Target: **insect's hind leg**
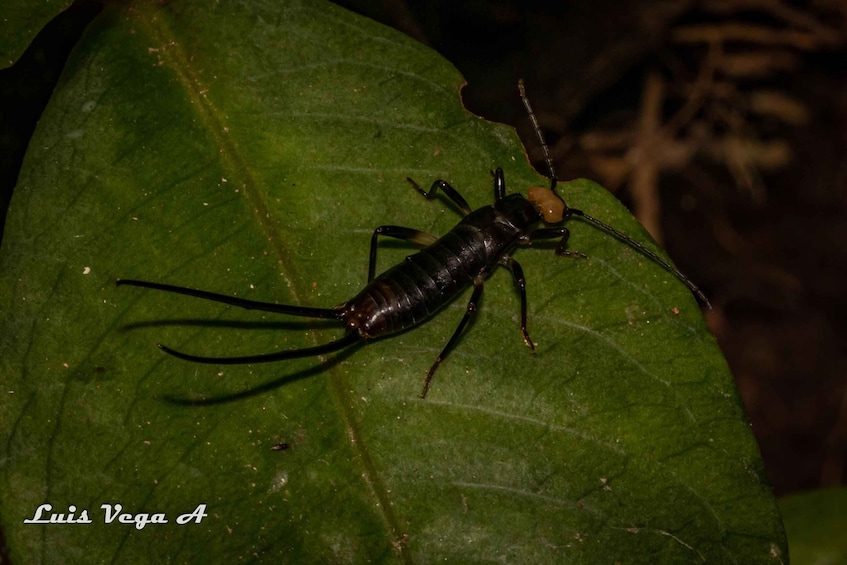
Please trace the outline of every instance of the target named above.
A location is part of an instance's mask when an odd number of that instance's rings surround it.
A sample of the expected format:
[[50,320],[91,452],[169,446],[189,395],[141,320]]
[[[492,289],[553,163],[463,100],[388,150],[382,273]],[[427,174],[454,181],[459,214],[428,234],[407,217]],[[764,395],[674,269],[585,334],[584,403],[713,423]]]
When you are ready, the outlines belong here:
[[376,228],[373,233],[371,240],[369,258],[368,283],[372,282],[375,276],[376,262],[376,258],[379,236],[384,236],[409,241],[422,247],[426,247],[434,243],[437,239],[434,235],[415,229],[398,226],[384,225]]
[[443,180],[439,179],[433,182],[429,191],[424,190],[411,178],[407,177],[406,179],[416,191],[423,195],[427,200],[431,200],[435,198],[437,194],[437,189],[440,188],[458,207],[464,215],[470,214],[472,210],[469,205],[459,192],[453,188],[450,184]]
[[446,357],[458,341],[461,335],[463,330],[477,309],[477,306],[481,297],[484,286],[484,277],[481,274],[474,279],[474,289],[462,319],[449,340],[427,373],[422,391],[419,396],[422,399],[426,397],[434,374],[439,365]]

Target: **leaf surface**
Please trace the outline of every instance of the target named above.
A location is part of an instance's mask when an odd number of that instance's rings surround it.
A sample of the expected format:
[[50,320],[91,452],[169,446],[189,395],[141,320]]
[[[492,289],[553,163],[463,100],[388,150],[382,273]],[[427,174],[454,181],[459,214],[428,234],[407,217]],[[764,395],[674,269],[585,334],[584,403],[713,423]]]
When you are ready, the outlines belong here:
[[57,0],[42,2],[32,2],[28,0],[4,0],[0,10],[0,69],[11,66],[20,56],[42,28],[54,17],[62,12],[72,4],[72,0]]
[[847,488],[830,488],[794,494],[780,499],[779,506],[783,517],[791,551],[792,561],[799,564],[817,565],[847,563],[847,542],[843,534],[847,525],[844,510],[847,500]]
[[[402,35],[322,2],[185,2],[114,5],[99,15],[71,60],[30,146],[10,212],[0,260],[3,403],[0,411],[3,527],[13,562],[148,562],[205,560],[471,562],[778,562],[786,558],[782,525],[731,376],[688,289],[642,255],[584,223],[572,221],[570,248],[588,253],[589,260],[557,258],[547,246],[517,251],[528,282],[529,328],[538,350],[531,356],[518,332],[519,302],[510,275],[502,269],[488,280],[476,320],[437,373],[427,400],[417,399],[425,374],[466,310],[467,292],[422,327],[329,358],[230,366],[192,364],[160,353],[155,342],[198,355],[247,355],[321,344],[342,335],[338,328],[150,290],[113,286],[117,277],[152,280],[266,301],[329,308],[354,296],[365,284],[370,236],[378,225],[401,225],[443,235],[460,217],[448,202],[423,200],[404,180],[446,179],[476,208],[494,200],[489,170],[502,166],[511,192],[546,182],[529,167],[513,129],[469,115],[460,104],[461,76],[436,54]],[[569,203],[644,241],[649,237],[605,190],[586,180],[561,185]],[[93,524],[85,526],[23,524],[46,501],[58,512],[86,509]],[[124,512],[166,515],[165,525],[104,524],[104,504],[121,504]],[[402,260],[410,248],[387,241],[380,249],[379,270]],[[176,518],[201,504],[209,514],[200,523],[176,524]],[[206,399],[242,395],[210,406],[182,406],[167,399]]]

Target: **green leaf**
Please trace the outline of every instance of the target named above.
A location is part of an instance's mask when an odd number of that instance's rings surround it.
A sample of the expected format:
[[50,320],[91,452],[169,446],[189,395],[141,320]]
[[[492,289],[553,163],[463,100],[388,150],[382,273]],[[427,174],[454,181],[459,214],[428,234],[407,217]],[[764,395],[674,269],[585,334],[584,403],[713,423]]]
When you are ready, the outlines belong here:
[[847,563],[847,540],[843,534],[847,529],[847,517],[844,510],[847,505],[847,488],[834,488],[792,495],[779,500],[779,506],[782,513],[794,563],[808,565],[830,565]]
[[50,0],[42,2],[33,2],[29,0],[4,0],[0,10],[0,69],[10,66],[15,62],[26,49],[38,33],[51,19],[65,10],[72,4],[72,0]]
[[[519,305],[512,278],[504,270],[489,278],[476,320],[437,373],[427,400],[417,399],[424,375],[465,311],[466,293],[420,328],[330,358],[231,366],[192,364],[160,353],[155,342],[200,355],[247,355],[321,344],[342,335],[338,329],[156,291],[114,285],[115,278],[139,278],[280,303],[330,307],[353,297],[365,284],[370,233],[379,225],[402,225],[442,235],[459,219],[452,205],[423,200],[404,180],[447,179],[476,208],[493,202],[490,169],[502,166],[511,191],[546,182],[529,167],[513,129],[483,121],[460,107],[461,76],[434,52],[395,32],[319,1],[208,3],[186,1],[112,6],[98,16],[74,54],[31,143],[10,211],[0,261],[3,403],[0,412],[3,528],[13,562],[143,562],[256,559],[272,562],[658,562],[781,562],[787,554],[779,514],[730,374],[690,292],[671,275],[625,245],[575,220],[569,248],[588,253],[589,260],[557,258],[549,246],[517,251],[528,282],[529,330],[539,347],[530,355],[518,332]],[[569,203],[646,242],[649,237],[607,192],[587,180],[561,186]],[[92,525],[23,524],[43,502],[62,512],[87,510]],[[104,524],[103,504],[121,504],[125,512],[165,514],[167,525]],[[251,390],[262,393],[204,407],[173,404],[167,397],[205,399]],[[380,269],[402,260],[410,249],[389,241],[380,248]],[[198,523],[175,523],[202,503],[209,514]]]

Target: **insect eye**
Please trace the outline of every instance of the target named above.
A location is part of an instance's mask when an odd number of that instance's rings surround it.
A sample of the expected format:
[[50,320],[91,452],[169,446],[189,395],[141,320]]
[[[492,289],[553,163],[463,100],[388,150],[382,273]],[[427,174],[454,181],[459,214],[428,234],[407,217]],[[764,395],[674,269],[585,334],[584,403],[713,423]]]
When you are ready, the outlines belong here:
[[559,222],[563,219],[565,204],[557,194],[548,188],[540,186],[530,187],[527,195],[528,199],[542,216],[546,223],[555,223]]

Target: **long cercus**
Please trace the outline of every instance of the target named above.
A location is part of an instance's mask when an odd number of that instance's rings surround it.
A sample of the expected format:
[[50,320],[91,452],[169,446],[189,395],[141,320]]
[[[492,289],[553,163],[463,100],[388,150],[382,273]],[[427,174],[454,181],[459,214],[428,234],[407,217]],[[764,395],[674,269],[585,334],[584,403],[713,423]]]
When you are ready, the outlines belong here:
[[[585,258],[585,254],[565,249],[570,232],[561,223],[573,217],[581,219],[632,247],[677,277],[708,307],[709,302],[701,290],[682,272],[636,240],[577,209],[568,207],[556,191],[557,180],[546,144],[522,85],[519,84],[520,93],[542,147],[550,174],[550,187],[531,187],[526,198],[519,193],[507,194],[504,173],[500,167],[493,171],[494,203],[474,210],[456,190],[444,180],[435,180],[427,192],[410,179],[409,183],[428,200],[435,198],[439,189],[461,210],[463,217],[457,225],[440,238],[422,231],[401,226],[385,225],[376,228],[371,238],[368,283],[358,295],[332,308],[317,308],[256,301],[189,288],[140,280],[118,279],[116,285],[130,285],[186,295],[248,309],[305,317],[336,320],[346,328],[345,336],[318,346],[257,355],[233,357],[210,357],[191,355],[157,344],[166,353],[188,361],[218,364],[262,363],[328,354],[360,342],[366,342],[407,330],[426,321],[468,287],[474,287],[466,310],[457,327],[427,373],[420,397],[426,396],[436,369],[454,347],[477,308],[487,278],[500,266],[511,272],[520,296],[520,330],[525,344],[534,351],[534,345],[527,331],[526,281],[521,266],[512,256],[516,248],[544,240],[559,239],[556,255]],[[380,236],[409,241],[423,249],[375,277],[377,247]]]

